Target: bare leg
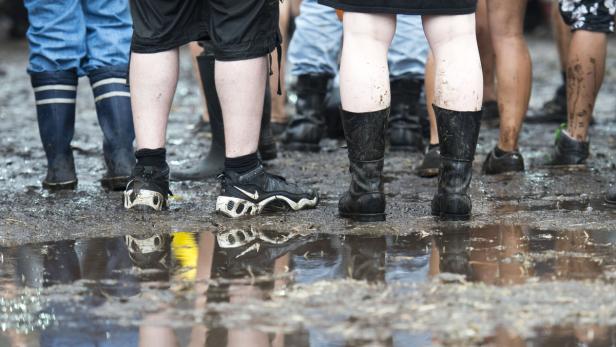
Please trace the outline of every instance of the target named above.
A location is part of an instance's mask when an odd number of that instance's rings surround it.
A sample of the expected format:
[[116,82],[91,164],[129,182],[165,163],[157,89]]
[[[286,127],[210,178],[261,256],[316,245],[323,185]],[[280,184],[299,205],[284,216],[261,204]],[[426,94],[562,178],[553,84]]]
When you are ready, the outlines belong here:
[[168,51],[150,54],[141,54],[133,52],[131,55],[130,72],[131,101],[133,113],[133,119],[138,149],[153,149],[165,147],[167,122],[178,78],[179,64],[179,52],[177,48]]
[[202,114],[202,118],[204,122],[209,122],[209,116],[207,106],[206,97],[203,89],[203,85],[201,81],[201,76],[197,62],[197,57],[203,52],[203,48],[196,42],[190,42],[189,46],[191,54],[191,60],[193,68],[193,75],[196,79],[198,84],[201,98]]
[[500,114],[500,130],[498,146],[501,150],[509,152],[517,150],[519,133],[528,108],[531,86],[531,61],[523,30],[523,23],[527,0],[489,0],[488,5],[488,15],[490,23],[492,43],[496,54],[496,65],[499,90],[498,99]]
[[387,52],[395,31],[395,15],[368,14],[349,12],[344,15],[344,39],[342,53],[340,73],[340,85],[342,109],[346,111],[358,113],[382,110],[390,106],[391,99],[387,58]]
[[579,30],[573,33],[569,52],[567,70],[568,129],[569,135],[579,141],[587,141],[588,129],[594,109],[596,98],[602,83],[605,71],[605,67],[607,44],[607,35],[603,33],[592,32]]
[[567,59],[571,37],[571,31],[568,25],[564,21],[560,14],[558,0],[554,0],[552,7],[551,18],[551,22],[553,34],[557,45],[558,52],[561,69],[561,71],[565,72],[567,65]]
[[481,59],[483,75],[483,86],[484,92],[483,97],[483,101],[494,101],[497,97],[495,81],[495,54],[492,43],[490,33],[490,24],[488,18],[488,13],[487,0],[479,0],[477,4],[476,21],[477,39],[479,51]]
[[439,144],[438,132],[437,130],[436,117],[434,109],[430,106],[434,104],[434,98],[435,86],[434,82],[435,78],[435,67],[434,56],[431,51],[429,53],[425,68],[425,87],[424,87],[430,127],[430,139],[429,141],[430,145],[434,145]]
[[253,59],[237,61],[216,61],[215,69],[215,77],[217,90],[222,110],[225,135],[226,157],[231,158],[256,153],[259,139],[261,120],[267,75],[267,60],[265,56]]
[[[285,112],[286,89],[285,85],[286,53],[288,48],[289,40],[288,34],[290,17],[291,17],[291,6],[290,1],[283,1],[280,5],[280,11],[279,24],[282,37],[282,51],[281,64],[279,70],[277,66],[273,65],[273,74],[269,77],[270,81],[270,85],[272,89],[271,93],[272,109],[272,122],[277,123],[285,123],[288,121],[288,117]],[[277,87],[280,78],[282,95],[277,95]],[[273,52],[272,57],[273,61],[278,61],[277,52]]]
[[483,86],[481,64],[477,46],[474,15],[458,15],[456,16],[424,16],[423,21],[426,35],[435,58],[435,105],[442,108],[458,111],[477,111],[481,110],[483,95]]

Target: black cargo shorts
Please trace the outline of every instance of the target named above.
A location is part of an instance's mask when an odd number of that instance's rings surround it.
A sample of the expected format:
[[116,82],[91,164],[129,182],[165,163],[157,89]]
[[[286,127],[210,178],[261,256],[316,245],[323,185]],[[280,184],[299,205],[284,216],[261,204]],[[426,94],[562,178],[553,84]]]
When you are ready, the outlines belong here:
[[211,40],[214,48],[214,54],[217,60],[228,61],[251,59],[267,55],[280,45],[281,39],[278,22],[279,14],[279,0],[130,0],[133,25],[132,51],[138,53],[154,53],[170,50],[193,41]]

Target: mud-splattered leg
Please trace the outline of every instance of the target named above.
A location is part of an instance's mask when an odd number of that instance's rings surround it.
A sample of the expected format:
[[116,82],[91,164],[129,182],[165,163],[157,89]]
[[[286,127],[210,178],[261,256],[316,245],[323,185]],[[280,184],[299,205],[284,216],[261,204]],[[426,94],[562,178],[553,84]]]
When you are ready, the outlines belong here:
[[567,68],[568,125],[567,130],[570,136],[579,141],[587,141],[588,129],[591,119],[597,95],[601,86],[604,77],[607,45],[607,37],[605,33],[591,32],[590,31],[578,30],[573,33],[569,53]]

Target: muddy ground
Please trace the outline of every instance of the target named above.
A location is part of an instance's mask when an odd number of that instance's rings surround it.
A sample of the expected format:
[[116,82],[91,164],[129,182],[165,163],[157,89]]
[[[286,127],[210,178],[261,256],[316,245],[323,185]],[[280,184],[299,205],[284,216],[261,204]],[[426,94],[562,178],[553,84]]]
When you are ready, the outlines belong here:
[[[337,218],[336,202],[348,183],[346,151],[334,140],[325,141],[326,150],[317,154],[279,153],[279,158],[269,164],[271,170],[318,189],[323,200],[317,210],[231,221],[212,214],[218,182],[174,183],[170,210],[157,215],[128,213],[121,207],[121,194],[103,192],[98,182],[104,171],[102,144],[87,78],[80,80],[75,148],[79,185],[75,192],[49,193],[40,188],[46,161],[39,141],[32,93],[26,73],[27,47],[24,42],[0,41],[0,345],[135,345],[139,339],[144,345],[333,346],[364,346],[483,345],[515,346],[616,345],[616,211],[604,204],[601,196],[616,176],[616,41],[611,40],[607,75],[596,107],[588,170],[547,170],[539,164],[553,142],[555,125],[525,124],[520,143],[527,165],[527,173],[486,177],[478,173],[482,160],[496,142],[497,129],[482,128],[472,187],[475,214],[469,223],[442,223],[429,216],[429,203],[437,181],[415,177],[412,170],[421,156],[390,152],[386,159],[387,223],[357,225]],[[168,154],[173,168],[185,166],[206,153],[207,136],[193,136],[188,129],[200,112],[200,100],[186,54],[168,132]],[[534,79],[531,107],[536,108],[551,97],[560,80],[555,49],[547,34],[530,37]]]

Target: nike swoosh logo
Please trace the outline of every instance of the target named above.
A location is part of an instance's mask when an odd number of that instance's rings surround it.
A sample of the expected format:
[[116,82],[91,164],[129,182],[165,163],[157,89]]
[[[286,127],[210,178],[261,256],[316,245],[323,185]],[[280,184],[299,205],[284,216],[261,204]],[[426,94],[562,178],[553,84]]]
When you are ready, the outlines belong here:
[[258,200],[259,196],[258,191],[255,191],[255,193],[250,193],[236,186],[233,186],[247,196],[254,200]]

